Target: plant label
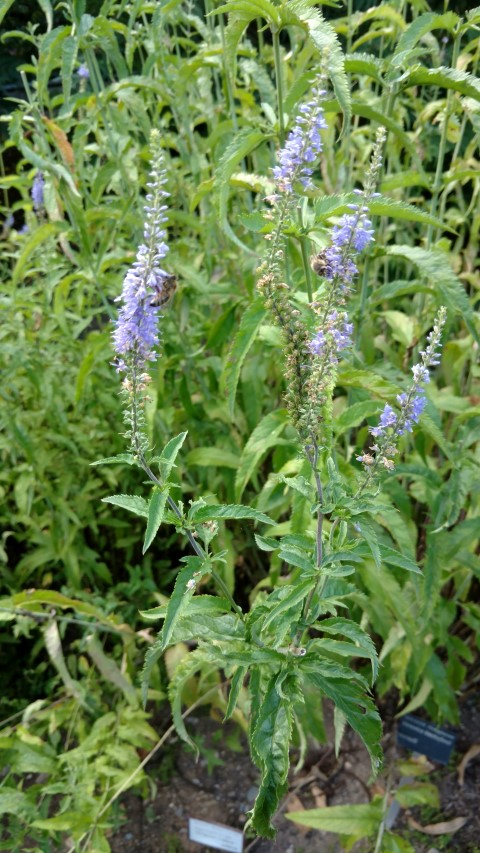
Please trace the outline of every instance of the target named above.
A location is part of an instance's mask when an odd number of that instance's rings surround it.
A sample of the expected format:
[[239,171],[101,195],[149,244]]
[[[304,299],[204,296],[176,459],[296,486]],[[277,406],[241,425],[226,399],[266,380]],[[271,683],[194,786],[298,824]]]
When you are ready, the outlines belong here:
[[400,745],[424,755],[433,761],[444,764],[448,763],[456,738],[454,734],[438,728],[427,721],[409,714],[400,720],[397,732],[397,743]]
[[243,849],[243,833],[238,830],[232,829],[224,825],[215,823],[207,822],[199,819],[189,818],[189,840],[197,842],[218,850],[227,851],[230,853],[242,853]]

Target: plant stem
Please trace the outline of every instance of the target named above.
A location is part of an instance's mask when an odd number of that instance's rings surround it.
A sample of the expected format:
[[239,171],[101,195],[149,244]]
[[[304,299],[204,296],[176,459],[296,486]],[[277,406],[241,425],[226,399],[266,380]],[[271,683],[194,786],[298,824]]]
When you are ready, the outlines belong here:
[[[220,589],[231,605],[233,610],[243,619],[243,612],[234,599],[224,581],[213,568],[210,568],[210,573],[214,581]],[[191,546],[197,555],[203,560],[208,556],[205,550],[195,538],[192,532],[185,528],[184,530]],[[151,481],[160,488],[164,488],[161,482],[152,471],[145,459],[143,452],[141,450],[138,458],[141,466]],[[174,499],[169,495],[167,499],[168,505],[179,520],[183,520],[183,515]]]
[[307,238],[304,236],[300,236],[300,243],[302,258],[302,262],[304,270],[306,284],[309,304],[313,302],[313,295],[311,274],[311,270],[309,261],[309,257],[307,251]]
[[[312,436],[312,444],[305,448],[305,454],[313,470],[316,486],[319,507],[317,514],[317,522],[315,556],[315,562],[317,569],[320,569],[323,559],[323,523],[324,517],[321,507],[323,500],[323,490],[320,475],[318,471],[318,458],[319,452],[316,440]],[[325,583],[326,579],[326,575],[320,575],[308,594],[305,600],[302,611],[301,621],[302,627],[297,628],[293,645],[298,646],[301,640],[303,632],[303,626],[306,622],[311,603],[315,594],[320,593]]]
[[280,49],[279,30],[275,25],[272,30],[274,53],[275,74],[276,78],[277,99],[280,147],[283,147],[285,140],[285,132],[283,110],[283,80]]

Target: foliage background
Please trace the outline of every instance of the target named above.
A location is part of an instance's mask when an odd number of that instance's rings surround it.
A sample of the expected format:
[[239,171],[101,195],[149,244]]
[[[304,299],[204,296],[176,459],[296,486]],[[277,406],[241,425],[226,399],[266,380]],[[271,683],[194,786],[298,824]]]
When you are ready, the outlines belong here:
[[[110,332],[121,282],[139,241],[150,128],[160,129],[169,169],[171,265],[181,284],[163,322],[163,353],[155,369],[148,424],[155,448],[186,428],[189,432],[177,473],[184,502],[207,492],[222,501],[251,503],[277,520],[276,533],[301,532],[310,521],[306,501],[288,491],[278,476],[301,472],[294,434],[281,415],[283,384],[279,334],[261,317],[255,297],[255,270],[263,250],[262,211],[279,137],[275,40],[269,5],[215,4],[74,3],[55,9],[45,0],[38,4],[13,3],[2,22],[3,66],[1,213],[2,384],[1,388],[2,642],[1,691],[5,718],[12,716],[3,743],[12,824],[20,840],[40,792],[23,787],[25,767],[50,774],[37,833],[43,844],[73,826],[79,839],[91,825],[103,845],[108,824],[94,818],[138,762],[136,749],[154,741],[135,692],[148,637],[138,613],[166,600],[186,545],[164,531],[143,557],[141,521],[100,503],[105,494],[138,490],[142,482],[129,468],[89,468],[96,459],[123,451],[121,402],[111,360]],[[422,580],[366,564],[350,602],[351,613],[375,636],[382,664],[377,688],[379,697],[395,691],[400,711],[424,707],[434,719],[456,721],[458,693],[475,673],[480,625],[478,547],[478,248],[478,13],[466,8],[469,18],[424,4],[382,4],[370,10],[360,3],[351,8],[325,6],[322,10],[345,50],[353,122],[346,126],[338,99],[342,68],[331,70],[337,96],[328,100],[324,163],[315,177],[319,192],[307,234],[292,234],[289,263],[300,301],[306,297],[301,260],[302,238],[322,246],[332,217],[343,210],[345,194],[362,181],[378,121],[389,129],[375,248],[365,262],[355,308],[357,347],[342,371],[334,409],[339,466],[348,474],[354,452],[368,439],[366,423],[395,392],[442,302],[449,308],[448,338],[422,422],[384,491],[395,510],[377,518],[375,533],[424,567]],[[245,607],[270,582],[285,583],[285,567],[256,549],[250,526],[226,523],[220,541],[228,553],[223,578]],[[287,126],[318,62],[312,4],[283,4],[271,8],[296,11],[303,25],[285,24],[278,36]],[[29,189],[38,168],[46,175],[45,211],[35,214]],[[160,703],[169,678],[164,666],[157,674],[150,698]],[[80,795],[72,765],[81,757],[90,777]],[[107,729],[111,733],[94,769],[90,761]],[[191,701],[218,682],[192,685]],[[75,73],[81,61],[90,69],[86,84]],[[64,799],[57,815],[51,806],[60,791]],[[225,701],[218,687],[211,702]]]

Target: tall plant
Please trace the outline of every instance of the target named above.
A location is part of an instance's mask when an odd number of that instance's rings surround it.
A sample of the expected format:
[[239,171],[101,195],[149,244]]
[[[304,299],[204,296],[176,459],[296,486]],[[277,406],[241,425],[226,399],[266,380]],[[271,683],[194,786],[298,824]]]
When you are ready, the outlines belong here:
[[[196,648],[179,664],[169,688],[173,714],[179,735],[190,742],[181,715],[182,687],[198,669],[223,669],[231,683],[225,718],[233,714],[241,687],[247,684],[251,702],[249,737],[252,756],[261,773],[260,789],[251,817],[254,830],[267,837],[273,837],[272,817],[287,786],[290,744],[295,717],[307,685],[335,702],[338,747],[346,721],[359,734],[368,749],[375,773],[381,762],[381,725],[364,674],[341,661],[359,658],[370,661],[372,682],[377,675],[377,655],[373,641],[355,621],[337,613],[355,588],[346,580],[370,553],[379,569],[384,562],[418,573],[415,563],[378,541],[370,520],[378,511],[378,479],[381,470],[392,471],[400,437],[418,422],[425,403],[422,387],[429,381],[429,368],[437,363],[445,310],[439,312],[410,384],[396,397],[396,405],[385,404],[377,426],[369,428],[374,441],[356,457],[363,467],[343,475],[337,466],[331,421],[339,360],[350,346],[353,329],[346,310],[357,272],[356,257],[374,238],[368,213],[382,159],[383,129],[379,130],[365,185],[331,231],[329,245],[311,260],[320,285],[303,311],[293,304],[285,266],[285,244],[299,206],[312,186],[312,173],[322,149],[321,131],[326,127],[322,106],[323,92],[317,80],[279,156],[273,174],[276,187],[266,212],[268,249],[260,270],[259,289],[284,341],[287,413],[298,435],[298,451],[307,458],[309,474],[284,479],[287,486],[309,499],[313,521],[302,533],[275,538],[257,534],[258,548],[275,553],[290,567],[288,581],[257,597],[248,614],[238,605],[218,570],[226,554],[213,546],[221,519],[248,519],[266,526],[274,522],[259,510],[241,505],[218,505],[199,497],[187,507],[173,497],[172,470],[187,433],[172,438],[158,456],[150,451],[145,430],[144,408],[149,379],[147,364],[156,358],[157,324],[169,292],[171,275],[162,267],[166,252],[165,176],[158,133],[152,133],[152,168],[145,212],[145,239],[124,282],[121,308],[114,335],[118,371],[124,374],[123,384],[129,453],[101,461],[108,464],[123,461],[140,467],[153,484],[150,498],[121,494],[103,499],[147,518],[144,551],[149,548],[162,522],[170,523],[189,540],[193,553],[183,558],[169,603],[146,613],[146,618],[163,618],[163,628],[146,657],[143,679],[145,695],[153,665],[171,644],[194,641]],[[200,589],[211,580],[219,595],[206,594]]]

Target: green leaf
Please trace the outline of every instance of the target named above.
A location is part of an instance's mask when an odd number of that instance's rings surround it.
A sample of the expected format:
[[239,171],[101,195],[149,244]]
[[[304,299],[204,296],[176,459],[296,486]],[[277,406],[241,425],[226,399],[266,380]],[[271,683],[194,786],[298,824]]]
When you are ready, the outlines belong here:
[[248,307],[243,315],[228,356],[221,380],[221,385],[228,395],[228,405],[230,416],[233,420],[234,416],[235,400],[238,383],[243,363],[257,335],[258,331],[266,316],[266,310],[261,301],[255,300]]
[[[32,263],[32,256],[38,247],[48,242],[49,238],[62,233],[68,229],[67,223],[59,222],[52,223],[48,222],[36,227],[32,234],[27,240],[20,253],[12,274],[12,284],[18,284],[25,274],[27,265]],[[47,167],[48,171],[48,164],[44,163],[43,168]]]
[[458,16],[452,12],[444,14],[439,14],[428,12],[417,17],[407,28],[398,41],[392,60],[394,65],[398,65],[400,57],[403,63],[407,63],[409,54],[425,34],[435,29],[446,29],[452,32],[460,20]]
[[426,225],[429,224],[442,229],[448,228],[443,220],[406,202],[394,200],[384,196],[380,196],[368,201],[369,213],[376,216],[384,216],[389,218],[422,223]]
[[267,551],[273,551],[279,549],[279,544],[278,540],[268,537],[263,537],[255,533],[254,536],[257,545],[260,550]]
[[156,456],[151,460],[159,465],[161,479],[164,484],[168,479],[174,466],[176,458],[183,444],[188,433],[185,431],[173,438],[167,443],[159,456]]
[[300,568],[311,575],[315,572],[315,566],[311,554],[307,553],[302,549],[289,545],[283,545],[282,543],[279,553],[280,558],[289,564]]
[[333,428],[336,434],[340,435],[348,430],[358,426],[368,417],[378,414],[381,408],[378,402],[369,400],[356,403],[349,406],[337,417],[333,420]]
[[12,4],[13,4],[14,0],[0,0],[0,23],[2,22],[4,18]]
[[422,575],[422,572],[414,561],[396,551],[388,546],[380,545],[381,560],[387,564],[399,567],[413,573]]
[[382,734],[380,718],[372,700],[362,689],[361,685],[355,680],[353,671],[342,678],[335,675],[335,670],[331,675],[325,667],[319,668],[319,660],[311,659],[308,652],[305,657],[298,660],[298,665],[308,679],[339,707],[344,714],[349,724],[360,737],[364,743],[370,755],[373,773],[378,773],[382,757],[382,752],[380,743]]
[[386,250],[389,256],[404,257],[417,268],[420,274],[429,280],[435,291],[449,310],[458,315],[462,316],[470,332],[476,341],[480,343],[480,337],[476,327],[475,316],[463,286],[451,268],[448,255],[442,251],[437,249],[426,250],[418,246],[414,247],[403,245],[391,245]]
[[370,54],[358,52],[354,52],[345,56],[345,71],[349,74],[355,73],[370,77],[378,82],[383,84],[382,73],[384,69],[384,62],[377,56]]
[[194,588],[188,588],[189,582],[193,580],[195,575],[198,579],[211,570],[211,564],[207,561],[203,561],[200,557],[194,556],[185,557],[186,566],[182,568],[177,576],[174,588],[168,604],[163,629],[161,633],[161,639],[162,643],[161,648],[162,652],[169,645],[171,636],[176,622],[184,612],[188,605],[189,599],[194,595]]
[[104,502],[109,503],[125,509],[139,516],[148,518],[148,502],[142,497],[131,495],[116,495],[101,499]]
[[325,20],[319,9],[313,7],[309,0],[290,0],[289,4],[283,4],[279,7],[282,23],[287,26],[297,25],[307,29],[309,36],[321,56],[328,55],[327,72],[332,82],[335,94],[344,116],[344,130],[349,127],[351,116],[351,101],[350,88],[345,70],[345,57],[333,25]]
[[276,523],[262,512],[246,506],[238,505],[205,505],[195,510],[192,514],[192,520],[195,524],[210,520],[239,519],[248,519],[272,525]]
[[220,448],[214,447],[198,447],[188,453],[186,460],[187,465],[192,465],[210,467],[225,467],[234,469],[238,468],[240,457],[236,454]]
[[34,804],[29,799],[26,793],[10,788],[3,787],[0,791],[0,815],[7,814],[13,814],[19,817],[30,815],[31,817],[35,810]]
[[128,465],[138,464],[136,459],[134,455],[129,453],[124,453],[114,456],[104,458],[89,464],[93,467],[94,466],[109,464],[130,464]]
[[[251,815],[251,822],[254,829],[261,837],[274,838],[275,830],[271,822],[281,798],[288,789],[287,777],[289,766],[289,749],[291,737],[293,715],[291,699],[280,697],[277,687],[279,676],[278,672],[269,679],[265,692],[260,698],[258,711],[255,715],[253,730],[251,734],[252,755],[262,774],[259,791]],[[282,692],[288,691],[288,686],[282,683]]]
[[[263,623],[262,629],[266,631],[272,623],[275,623],[276,632],[279,638],[283,638],[284,630],[281,617],[285,613],[296,606],[302,603],[307,596],[312,587],[313,582],[311,578],[294,585],[282,587],[281,591],[284,596],[277,604],[275,604],[266,618]],[[284,628],[288,628],[288,623]]]
[[355,387],[360,388],[387,399],[395,396],[399,390],[398,386],[371,371],[358,369],[354,369],[349,367],[341,367],[338,376],[338,385],[342,387]]
[[347,637],[357,644],[371,660],[373,680],[376,680],[378,672],[378,660],[375,646],[370,636],[356,623],[351,620],[340,617],[336,617],[323,620],[317,624],[317,628],[323,632],[335,635],[341,634]]
[[383,799],[378,797],[368,804],[352,804],[293,812],[286,812],[285,816],[289,819],[302,825],[325,831],[346,835],[353,835],[358,839],[377,835],[383,816]]
[[440,803],[438,787],[430,782],[418,782],[407,783],[398,787],[395,794],[395,798],[403,808],[409,808],[418,805],[428,805],[439,809]]
[[148,518],[144,542],[142,552],[144,554],[150,546],[154,539],[163,520],[167,500],[169,495],[169,491],[167,487],[160,489],[155,487],[148,506]]
[[266,415],[257,425],[251,434],[243,451],[235,482],[236,499],[239,500],[258,463],[271,447],[277,447],[281,442],[278,438],[290,422],[286,409],[279,409]]
[[373,557],[377,568],[381,568],[381,554],[377,535],[374,527],[369,518],[365,515],[358,515],[357,522],[360,526],[361,535],[365,541]]
[[224,718],[224,721],[228,720],[234,712],[238,699],[239,694],[248,671],[248,667],[242,667],[238,666],[231,680],[230,688],[227,707]]

